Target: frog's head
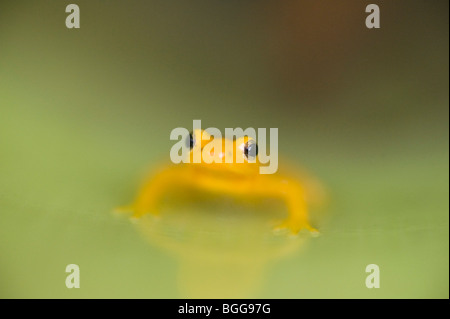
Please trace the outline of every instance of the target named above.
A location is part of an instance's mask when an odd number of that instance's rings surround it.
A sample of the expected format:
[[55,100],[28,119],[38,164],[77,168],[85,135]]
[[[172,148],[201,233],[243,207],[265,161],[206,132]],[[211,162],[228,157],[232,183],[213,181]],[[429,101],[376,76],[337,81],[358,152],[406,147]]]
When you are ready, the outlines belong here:
[[[240,174],[250,175],[259,173],[258,147],[254,138],[247,136],[238,137],[233,139],[221,138],[215,137],[204,130],[196,129],[187,138],[186,142],[190,149],[190,162],[194,165],[199,165],[203,168],[216,171],[229,172]],[[195,163],[194,159],[195,157],[194,153],[201,154],[200,163]]]

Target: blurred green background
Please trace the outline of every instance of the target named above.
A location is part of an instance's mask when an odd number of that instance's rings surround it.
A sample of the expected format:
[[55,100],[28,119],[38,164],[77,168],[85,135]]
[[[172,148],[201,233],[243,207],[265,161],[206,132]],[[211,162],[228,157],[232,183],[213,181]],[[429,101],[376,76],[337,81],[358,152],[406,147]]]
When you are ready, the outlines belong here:
[[[272,298],[449,298],[449,188],[448,1],[371,1],[381,8],[381,29],[370,30],[365,27],[367,1],[170,1],[74,1],[81,9],[81,29],[65,28],[67,1],[1,1],[0,6],[0,298],[161,298],[234,296]],[[328,189],[330,198],[319,238],[287,238],[273,236],[267,228],[245,228],[253,223],[252,216],[227,218],[227,206],[190,207],[182,214],[169,214],[159,222],[149,220],[143,233],[127,219],[112,215],[113,208],[131,201],[144,174],[155,163],[169,161],[170,131],[179,126],[191,128],[193,119],[201,119],[203,127],[279,127],[279,152],[318,176]],[[72,263],[81,266],[81,289],[66,289],[65,266]],[[381,289],[366,289],[365,266],[374,263],[380,266]],[[208,209],[222,212],[219,219],[208,219]],[[240,205],[231,205],[234,214]]]

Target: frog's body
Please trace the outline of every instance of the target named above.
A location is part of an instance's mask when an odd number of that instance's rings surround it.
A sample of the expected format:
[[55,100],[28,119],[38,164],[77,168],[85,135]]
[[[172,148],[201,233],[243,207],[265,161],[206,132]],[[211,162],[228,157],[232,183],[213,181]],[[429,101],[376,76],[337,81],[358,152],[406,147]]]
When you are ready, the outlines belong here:
[[[198,130],[191,134],[191,163],[187,163],[167,166],[158,172],[145,183],[134,202],[129,209],[134,212],[134,217],[139,217],[147,213],[158,214],[158,204],[163,195],[173,187],[184,187],[243,198],[254,197],[265,197],[278,198],[285,201],[290,215],[278,228],[288,228],[293,234],[304,228],[313,232],[318,232],[309,224],[307,207],[306,194],[300,182],[293,178],[279,173],[271,174],[259,174],[259,168],[260,164],[257,158],[257,148],[252,150],[257,161],[247,161],[249,151],[247,146],[254,141],[248,137],[244,137],[233,140],[222,139],[223,150],[226,143],[232,144],[235,159],[239,156],[245,157],[243,163],[224,163],[224,152],[210,153],[219,162],[209,163],[192,163],[193,151],[197,148],[203,149],[202,132],[204,139],[206,132]],[[201,142],[197,142],[192,146],[192,140]]]

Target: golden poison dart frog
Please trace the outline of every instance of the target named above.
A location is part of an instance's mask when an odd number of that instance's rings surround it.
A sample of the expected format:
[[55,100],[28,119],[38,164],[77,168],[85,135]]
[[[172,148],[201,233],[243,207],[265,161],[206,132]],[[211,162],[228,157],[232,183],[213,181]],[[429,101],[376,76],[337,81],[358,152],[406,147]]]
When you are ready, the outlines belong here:
[[[278,172],[274,174],[260,174],[259,169],[260,163],[258,159],[258,146],[253,138],[246,136],[233,139],[221,138],[222,151],[211,151],[211,156],[216,160],[212,163],[202,160],[196,163],[193,162],[194,151],[202,150],[210,141],[204,137],[209,135],[205,130],[194,130],[187,138],[186,142],[190,150],[189,155],[190,159],[189,163],[182,163],[174,165],[167,165],[152,175],[144,184],[140,190],[134,202],[124,210],[133,212],[133,217],[138,218],[147,213],[157,215],[159,214],[158,204],[165,193],[173,188],[178,187],[218,194],[247,199],[251,197],[262,198],[276,198],[285,202],[288,212],[288,216],[276,229],[288,229],[291,233],[296,234],[303,229],[309,230],[314,234],[318,234],[317,230],[310,225],[307,203],[311,189],[308,190],[308,183],[303,183],[290,175],[284,175]],[[224,149],[233,150],[232,155],[234,160],[230,163],[226,163]],[[236,161],[239,156],[245,160]]]

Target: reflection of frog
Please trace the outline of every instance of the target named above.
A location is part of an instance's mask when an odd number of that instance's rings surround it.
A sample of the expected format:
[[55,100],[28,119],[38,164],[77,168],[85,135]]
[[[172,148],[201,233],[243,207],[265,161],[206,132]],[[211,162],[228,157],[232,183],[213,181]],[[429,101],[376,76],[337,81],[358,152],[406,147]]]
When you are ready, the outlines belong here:
[[[234,152],[233,163],[225,163],[225,152],[210,153],[217,161],[208,164],[202,161],[198,163],[193,163],[193,151],[197,148],[201,149],[211,141],[204,139],[209,135],[204,131],[196,130],[188,137],[187,142],[191,149],[190,155],[191,161],[187,163],[169,166],[162,169],[154,175],[144,184],[135,201],[128,210],[134,211],[134,217],[139,217],[147,213],[158,214],[157,206],[161,198],[166,192],[175,187],[185,187],[191,189],[196,189],[218,194],[225,194],[241,198],[256,197],[262,198],[266,197],[282,199],[286,203],[289,214],[287,218],[278,228],[287,228],[294,234],[303,228],[313,232],[317,232],[309,223],[305,191],[300,182],[293,178],[279,173],[269,175],[259,174],[258,148],[255,141],[247,136],[238,138],[234,140],[222,139],[222,151],[227,143]],[[244,157],[244,161],[240,163],[235,160],[239,156]],[[253,162],[248,160],[253,158]]]

